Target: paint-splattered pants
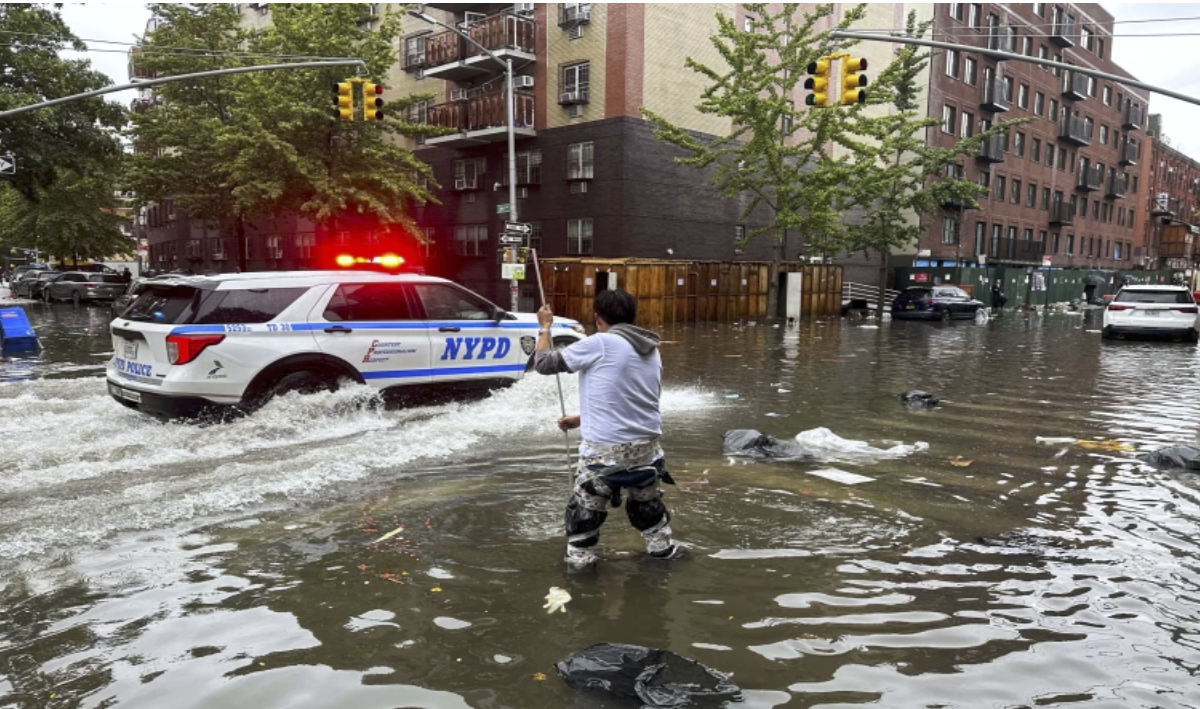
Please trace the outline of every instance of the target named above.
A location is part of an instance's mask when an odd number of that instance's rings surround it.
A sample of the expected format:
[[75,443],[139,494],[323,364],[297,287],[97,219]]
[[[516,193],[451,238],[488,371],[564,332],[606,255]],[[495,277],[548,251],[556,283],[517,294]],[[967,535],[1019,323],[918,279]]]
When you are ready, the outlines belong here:
[[662,449],[655,440],[613,445],[583,443],[576,473],[575,486],[565,514],[565,525],[569,545],[579,549],[591,548],[598,543],[600,529],[607,517],[609,508],[621,506],[623,493],[627,494],[626,511],[631,525],[643,534],[649,553],[661,553],[671,546],[670,514],[663,502],[659,481],[674,485],[674,481],[666,469]]

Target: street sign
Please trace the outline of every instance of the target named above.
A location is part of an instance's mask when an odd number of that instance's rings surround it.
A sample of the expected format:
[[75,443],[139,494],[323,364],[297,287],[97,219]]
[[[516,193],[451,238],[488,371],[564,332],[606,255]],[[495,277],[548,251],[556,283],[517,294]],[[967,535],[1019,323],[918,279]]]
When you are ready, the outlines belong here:
[[506,263],[501,265],[502,269],[502,278],[510,280],[525,280],[525,264],[510,264]]
[[1052,256],[1048,255],[1044,255],[1042,261],[1042,267],[1050,267],[1052,264]]
[[496,212],[499,214],[505,214],[511,212],[511,205],[506,203],[504,204],[496,204]]
[[16,174],[16,158],[11,153],[4,155],[0,155],[0,175],[12,175]]
[[532,231],[532,225],[528,223],[525,223],[506,221],[504,225],[505,231],[518,234],[530,234]]
[[518,245],[522,243],[524,239],[521,235],[505,233],[502,233],[499,238],[499,242],[502,244]]

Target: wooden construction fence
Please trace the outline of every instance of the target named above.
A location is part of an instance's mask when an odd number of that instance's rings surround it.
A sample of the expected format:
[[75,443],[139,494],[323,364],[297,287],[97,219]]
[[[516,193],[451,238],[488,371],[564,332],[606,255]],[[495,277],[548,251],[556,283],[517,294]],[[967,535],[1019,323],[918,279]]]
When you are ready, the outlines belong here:
[[[593,298],[602,290],[617,288],[625,290],[639,299],[638,323],[649,328],[704,322],[730,322],[767,316],[769,263],[763,262],[728,262],[634,259],[559,258],[540,261],[540,266],[547,299],[556,313],[585,322],[591,322]],[[790,262],[782,265],[783,272],[802,272],[802,318],[841,316],[842,271],[840,266],[807,264]]]

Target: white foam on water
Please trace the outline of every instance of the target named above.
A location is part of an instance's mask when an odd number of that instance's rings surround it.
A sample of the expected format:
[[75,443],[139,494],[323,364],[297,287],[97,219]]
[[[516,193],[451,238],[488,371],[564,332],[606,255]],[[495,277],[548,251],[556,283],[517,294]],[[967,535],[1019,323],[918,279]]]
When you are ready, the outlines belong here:
[[[0,385],[0,437],[6,443],[0,465],[0,559],[20,558],[52,550],[98,543],[114,532],[163,528],[185,520],[223,518],[294,503],[378,473],[421,475],[423,461],[484,462],[503,452],[526,454],[532,441],[538,449],[556,450],[563,438],[555,423],[561,414],[557,386],[551,377],[531,376],[482,400],[391,411],[362,405],[374,394],[370,387],[348,387],[331,394],[280,397],[252,416],[221,424],[163,423],[113,402],[101,378],[38,380]],[[661,404],[665,417],[687,418],[715,406],[715,396],[697,388],[666,389]],[[578,389],[575,376],[561,377],[568,413],[577,411]]]

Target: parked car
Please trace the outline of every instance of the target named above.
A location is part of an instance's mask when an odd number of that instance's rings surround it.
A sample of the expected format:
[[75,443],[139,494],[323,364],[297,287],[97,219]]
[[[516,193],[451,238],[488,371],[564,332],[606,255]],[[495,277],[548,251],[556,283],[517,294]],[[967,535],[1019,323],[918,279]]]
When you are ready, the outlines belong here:
[[120,275],[78,271],[73,271],[60,274],[43,288],[41,295],[48,304],[57,301],[71,301],[77,304],[84,301],[114,300],[121,295],[126,285]]
[[1124,339],[1130,336],[1150,336],[1167,337],[1174,340],[1200,341],[1200,309],[1191,291],[1184,286],[1166,285],[1138,285],[1121,288],[1104,311],[1102,335],[1105,339]]
[[15,284],[12,289],[16,297],[36,300],[41,297],[43,287],[47,282],[57,278],[60,274],[53,271],[45,270],[31,271],[25,272]]
[[47,271],[32,269],[28,269],[21,272],[19,276],[14,276],[11,285],[11,290],[14,297],[21,298],[29,298],[30,289],[32,282],[38,278],[40,274]]
[[942,320],[947,321],[957,318],[972,319],[984,305],[981,301],[973,299],[965,290],[951,286],[914,286],[906,289],[892,302],[892,319]]

